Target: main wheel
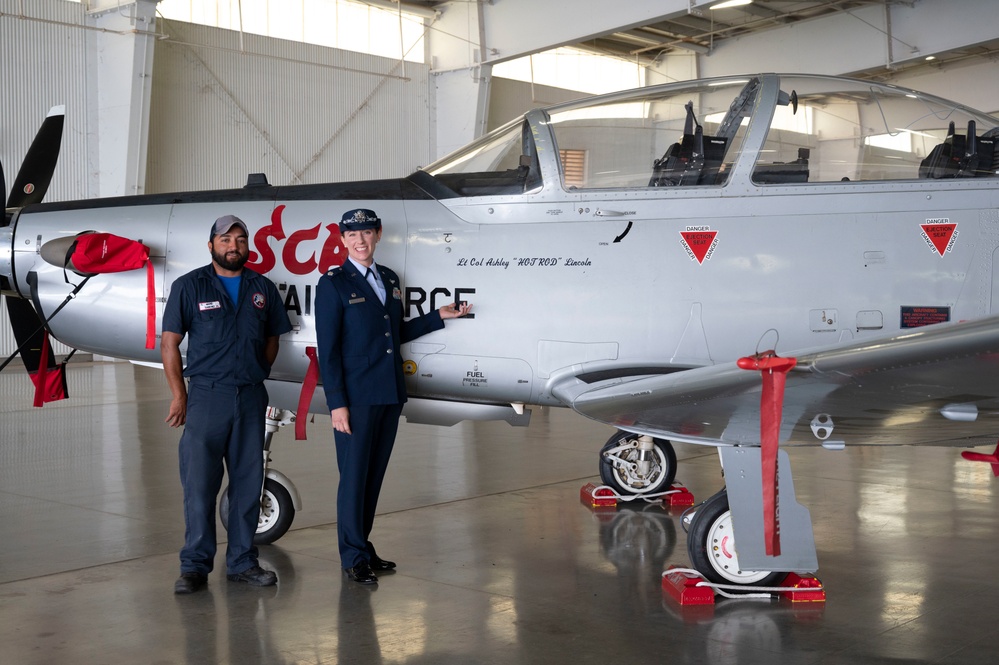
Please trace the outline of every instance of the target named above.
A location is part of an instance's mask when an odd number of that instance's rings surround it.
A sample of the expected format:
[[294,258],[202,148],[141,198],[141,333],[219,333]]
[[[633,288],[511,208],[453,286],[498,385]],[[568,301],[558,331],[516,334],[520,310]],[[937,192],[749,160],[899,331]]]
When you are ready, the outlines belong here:
[[693,567],[701,573],[711,582],[722,584],[735,584],[749,586],[774,586],[786,577],[787,571],[759,571],[743,570],[739,564],[732,523],[732,516],[726,491],[723,490],[705,501],[696,511],[692,519],[687,541],[688,555]]
[[621,430],[610,437],[600,452],[600,480],[620,494],[643,494],[667,491],[671,486],[676,474],[677,463],[675,451],[669,441],[653,438],[653,449],[650,453],[648,472],[644,473],[639,465],[641,452],[638,448],[638,436]]
[[[295,514],[295,508],[290,494],[284,486],[272,478],[266,478],[261,499],[261,506],[257,529],[253,539],[254,545],[264,545],[273,543],[285,534],[292,524]],[[229,506],[227,487],[223,492],[219,507],[220,515],[223,527],[227,529]]]

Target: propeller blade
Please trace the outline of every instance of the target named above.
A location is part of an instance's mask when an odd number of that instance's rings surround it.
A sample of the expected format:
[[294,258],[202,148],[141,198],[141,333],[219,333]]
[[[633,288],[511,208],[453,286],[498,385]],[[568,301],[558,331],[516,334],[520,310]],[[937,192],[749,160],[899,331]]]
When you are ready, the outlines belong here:
[[64,123],[65,106],[56,106],[51,109],[35,137],[13,183],[6,207],[11,208],[41,202],[50,184],[58,159]]
[[[42,342],[46,333],[43,323],[29,302],[18,297],[7,295],[5,300],[12,330],[26,368],[30,372],[34,372],[39,369],[41,357]],[[54,355],[50,350],[51,361],[47,366],[54,366]]]
[[[57,366],[43,322],[34,308],[28,301],[8,294],[5,301],[11,326],[23,362],[36,385],[35,406],[41,406],[44,402],[65,398],[65,374],[61,366]],[[42,200],[50,184],[58,159],[64,123],[65,106],[52,107],[36,134],[14,181],[6,204],[6,208],[19,208]],[[0,195],[5,192],[5,180],[0,191]],[[9,223],[5,214],[4,227]],[[0,168],[0,182],[4,179]]]

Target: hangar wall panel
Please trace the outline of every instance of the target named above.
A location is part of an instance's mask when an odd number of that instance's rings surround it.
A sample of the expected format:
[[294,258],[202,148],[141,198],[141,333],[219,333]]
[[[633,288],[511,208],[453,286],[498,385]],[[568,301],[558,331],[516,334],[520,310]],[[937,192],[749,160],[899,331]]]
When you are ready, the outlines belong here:
[[[58,201],[87,198],[91,191],[88,151],[97,149],[87,125],[88,73],[88,52],[82,4],[63,2],[32,3],[30,15],[40,20],[19,19],[20,7],[17,0],[0,0],[0,74],[6,93],[0,96],[0,155],[7,187],[11,185],[38,129],[51,107],[61,105],[66,106],[66,119],[59,160],[45,200]],[[0,304],[0,361],[18,348],[7,320],[6,304]],[[69,349],[58,342],[52,347],[58,356],[68,353]],[[20,361],[14,361],[11,371],[20,371]]]
[[429,66],[247,34],[232,31],[172,21],[161,21],[157,27],[170,37],[157,43],[154,64],[147,186],[148,193],[235,187],[245,184],[247,173],[263,172],[274,185],[329,182],[404,176],[430,161],[428,82]]
[[87,197],[90,190],[87,158],[90,140],[86,116],[88,93],[88,52],[82,4],[63,2],[32,3],[31,16],[39,20],[19,19],[20,8],[17,0],[0,0],[0,76],[5,92],[0,98],[0,154],[8,187],[12,182],[37,131],[51,106],[66,105],[66,119],[59,161],[45,201],[70,200]]
[[531,109],[548,106],[585,97],[586,93],[536,84],[497,77],[492,77],[487,126],[487,131],[494,129]]

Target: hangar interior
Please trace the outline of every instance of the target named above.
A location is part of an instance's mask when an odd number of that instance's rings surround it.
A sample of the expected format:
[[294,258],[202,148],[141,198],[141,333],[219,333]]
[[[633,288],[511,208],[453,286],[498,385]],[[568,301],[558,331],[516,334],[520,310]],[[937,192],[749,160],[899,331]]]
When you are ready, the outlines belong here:
[[[274,464],[295,481],[304,502],[288,535],[261,550],[262,562],[279,572],[280,586],[262,590],[231,586],[214,574],[207,593],[181,599],[171,593],[183,531],[174,431],[163,424],[170,396],[160,370],[82,354],[69,368],[71,399],[33,409],[29,379],[14,365],[0,373],[0,499],[9,529],[0,547],[0,658],[9,663],[244,662],[279,663],[660,663],[973,663],[991,658],[997,588],[991,574],[999,498],[989,467],[965,463],[953,449],[899,448],[795,451],[797,496],[812,512],[826,601],[817,605],[729,598],[709,608],[680,608],[662,594],[660,576],[666,565],[686,565],[686,537],[679,514],[650,503],[601,512],[580,503],[579,487],[597,480],[597,450],[613,431],[564,409],[535,408],[526,429],[495,422],[444,427],[403,423],[374,530],[381,551],[401,564],[373,590],[351,585],[339,575],[335,523],[336,462],[327,426],[315,418],[303,443],[286,428],[275,435]],[[66,104],[67,127],[48,201],[240,187],[249,173],[265,173],[273,185],[401,177],[529,109],[591,93],[552,81],[519,80],[498,75],[558,47],[634,64],[645,85],[749,72],[786,71],[846,75],[919,89],[995,114],[999,109],[995,66],[999,39],[991,0],[917,0],[757,1],[741,7],[713,10],[707,0],[633,0],[613,7],[593,0],[577,0],[568,21],[564,2],[367,1],[366,10],[404,14],[421,25],[419,58],[390,57],[162,17],[154,0],[0,0],[0,73],[9,93],[0,100],[0,161],[12,175],[49,107]],[[722,486],[714,449],[679,444],[679,477],[700,502]],[[6,358],[16,346],[1,312],[0,349]]]

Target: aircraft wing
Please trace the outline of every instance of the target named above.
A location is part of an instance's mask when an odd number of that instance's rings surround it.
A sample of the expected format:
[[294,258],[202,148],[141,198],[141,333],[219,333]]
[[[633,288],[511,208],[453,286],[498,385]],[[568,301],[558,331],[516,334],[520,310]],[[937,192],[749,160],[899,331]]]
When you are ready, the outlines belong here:
[[[797,365],[787,373],[779,440],[785,445],[858,444],[979,446],[999,440],[999,315],[970,322],[930,326],[888,338],[834,345],[788,354],[797,358]],[[593,381],[583,372],[559,381],[551,388],[556,397],[583,415],[628,431],[681,442],[715,445],[759,445],[762,380],[760,371],[740,369],[734,361],[671,373],[604,380],[595,372]]]

